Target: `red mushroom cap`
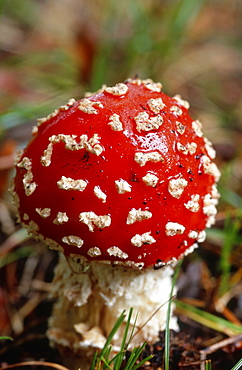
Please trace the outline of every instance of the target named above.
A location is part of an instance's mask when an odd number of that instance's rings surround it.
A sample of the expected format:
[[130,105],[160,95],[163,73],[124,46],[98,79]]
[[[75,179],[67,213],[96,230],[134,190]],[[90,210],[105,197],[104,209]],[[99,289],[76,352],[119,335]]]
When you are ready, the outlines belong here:
[[218,193],[215,185],[221,175],[212,160],[216,156],[210,142],[202,136],[201,123],[192,119],[188,113],[189,104],[177,96],[170,98],[161,91],[161,84],[148,80],[129,80],[110,88],[103,88],[101,92],[79,101],[71,100],[46,118],[38,120],[38,125],[28,146],[19,154],[14,183],[13,195],[18,208],[21,222],[33,235],[47,243],[51,248],[60,249],[67,255],[81,255],[90,261],[97,260],[141,268],[150,266],[159,267],[189,252],[197,241],[202,241],[205,234],[204,229],[214,223]]

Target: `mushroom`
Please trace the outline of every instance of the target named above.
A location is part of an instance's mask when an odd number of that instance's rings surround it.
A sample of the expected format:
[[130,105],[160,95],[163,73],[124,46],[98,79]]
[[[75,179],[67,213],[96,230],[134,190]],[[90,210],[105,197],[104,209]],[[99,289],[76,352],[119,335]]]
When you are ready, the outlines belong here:
[[[48,335],[52,343],[75,352],[77,356],[85,353],[90,356],[94,349],[102,347],[106,337],[123,310],[132,308],[139,313],[136,325],[141,328],[135,338],[135,345],[144,341],[156,341],[159,330],[164,330],[174,264],[179,259],[191,252],[206,238],[205,228],[214,224],[219,194],[216,187],[220,173],[214,161],[215,152],[211,144],[203,135],[200,121],[192,119],[188,112],[189,104],[178,95],[172,98],[162,92],[162,85],[151,80],[130,79],[113,87],[104,87],[97,93],[78,101],[73,99],[45,118],[41,118],[33,131],[33,137],[25,149],[19,151],[16,163],[16,175],[13,181],[12,193],[22,225],[37,239],[43,240],[51,249],[60,251],[60,259],[55,271],[52,294],[57,299],[49,323]],[[171,329],[178,330],[177,320],[172,316],[170,323]],[[114,345],[119,346],[121,339],[120,332],[114,339]]]

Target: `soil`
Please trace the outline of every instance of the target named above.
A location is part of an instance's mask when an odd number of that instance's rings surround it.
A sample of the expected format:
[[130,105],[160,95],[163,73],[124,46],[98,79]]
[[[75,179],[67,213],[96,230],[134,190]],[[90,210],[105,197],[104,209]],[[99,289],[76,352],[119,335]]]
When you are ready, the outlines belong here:
[[[64,361],[57,349],[51,347],[45,334],[53,303],[48,297],[48,288],[52,279],[54,267],[57,261],[56,253],[36,244],[32,239],[22,245],[22,247],[36,245],[36,253],[2,268],[1,273],[1,282],[6,281],[1,287],[3,316],[1,320],[2,332],[12,336],[13,340],[0,340],[0,362],[1,368],[19,368],[37,369],[42,368],[56,368],[60,365],[64,366]],[[202,326],[178,314],[181,331],[178,333],[171,331],[170,336],[170,370],[181,369],[203,369],[201,359],[201,351],[211,349],[206,356],[207,360],[211,360],[213,370],[232,369],[242,356],[242,335],[238,336],[232,344],[226,344],[229,339],[224,335]],[[162,370],[164,366],[165,332],[159,332],[160,340],[156,343],[147,345],[141,356],[140,360],[152,354],[153,358],[145,363],[142,367],[147,370],[157,369]],[[181,288],[179,295],[191,293],[192,285],[188,291],[184,282],[184,273],[190,279],[189,275],[197,265],[196,261],[188,260],[184,265],[180,280],[177,281]],[[213,344],[224,341],[224,346],[213,351]],[[26,270],[31,270],[28,265],[32,265],[32,275],[26,279]],[[196,292],[201,298],[204,293],[197,287]],[[126,361],[130,355],[128,351],[126,355]],[[22,312],[29,309],[29,314]],[[22,325],[21,331],[18,327]],[[7,312],[3,311],[4,306]]]

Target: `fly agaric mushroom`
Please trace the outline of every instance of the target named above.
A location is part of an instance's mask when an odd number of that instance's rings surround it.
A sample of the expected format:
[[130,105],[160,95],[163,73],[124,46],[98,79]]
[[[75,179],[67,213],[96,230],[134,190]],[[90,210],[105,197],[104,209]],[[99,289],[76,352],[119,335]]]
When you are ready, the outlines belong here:
[[[104,87],[97,93],[79,101],[72,100],[45,118],[39,119],[30,142],[18,155],[12,192],[21,222],[33,236],[45,242],[50,248],[60,251],[60,260],[55,271],[53,294],[57,298],[49,324],[48,335],[51,341],[78,353],[83,349],[102,347],[106,337],[123,310],[132,307],[139,312],[137,328],[146,322],[157,308],[169,299],[171,286],[172,266],[176,261],[194,250],[199,242],[204,241],[206,235],[204,229],[214,223],[219,195],[216,186],[220,173],[214,162],[215,152],[210,143],[203,135],[201,122],[192,119],[188,113],[189,104],[178,96],[171,98],[161,91],[162,85],[151,80],[130,79],[113,87]],[[140,342],[157,340],[159,330],[164,329],[168,305],[164,305],[139,332],[135,339]],[[178,329],[174,316],[171,320],[171,328]],[[121,339],[116,335],[114,344],[119,345]]]

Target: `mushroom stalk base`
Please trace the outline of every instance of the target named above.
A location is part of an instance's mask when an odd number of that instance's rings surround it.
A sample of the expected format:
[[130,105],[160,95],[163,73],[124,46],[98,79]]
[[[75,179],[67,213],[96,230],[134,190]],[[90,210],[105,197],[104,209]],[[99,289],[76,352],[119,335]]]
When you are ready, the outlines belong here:
[[[169,265],[159,270],[154,270],[150,268],[142,270],[134,270],[120,266],[113,267],[103,263],[91,262],[87,271],[79,274],[72,272],[65,257],[61,253],[59,262],[56,268],[53,282],[52,295],[56,300],[51,318],[49,320],[49,328],[47,334],[52,344],[72,354],[72,364],[75,357],[83,359],[76,363],[84,369],[83,356],[85,356],[87,365],[96,350],[102,348],[112,328],[123,311],[132,308],[134,312],[130,327],[134,324],[136,314],[138,314],[135,331],[135,336],[131,342],[132,346],[142,345],[145,340],[152,343],[158,340],[158,334],[160,330],[164,330],[167,316],[168,301],[170,296],[173,270]],[[112,343],[114,350],[118,350],[122,340],[122,335],[125,325],[125,321],[114,338]],[[171,315],[170,322],[170,329],[178,330],[177,319]]]

